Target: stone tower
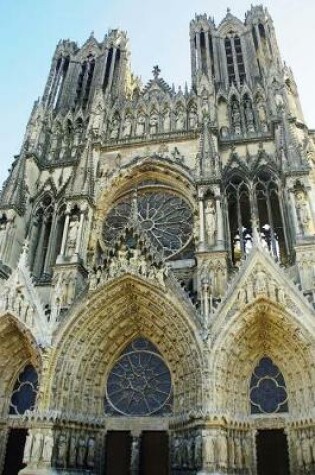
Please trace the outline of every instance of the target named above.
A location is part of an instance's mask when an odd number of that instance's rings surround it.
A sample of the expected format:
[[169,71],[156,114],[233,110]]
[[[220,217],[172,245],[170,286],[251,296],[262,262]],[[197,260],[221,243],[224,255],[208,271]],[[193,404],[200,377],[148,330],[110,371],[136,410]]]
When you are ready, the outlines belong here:
[[208,15],[198,15],[190,22],[191,88],[174,89],[163,80],[158,66],[154,66],[152,79],[145,85],[131,72],[126,32],[111,29],[101,43],[92,34],[82,47],[68,40],[58,42],[43,97],[34,104],[21,149],[2,188],[0,200],[0,276],[3,284],[0,300],[0,465],[4,474],[169,474],[235,474],[262,475],[315,473],[315,134],[305,124],[293,72],[281,59],[271,17],[265,8],[255,5],[241,22],[229,12],[218,26]]

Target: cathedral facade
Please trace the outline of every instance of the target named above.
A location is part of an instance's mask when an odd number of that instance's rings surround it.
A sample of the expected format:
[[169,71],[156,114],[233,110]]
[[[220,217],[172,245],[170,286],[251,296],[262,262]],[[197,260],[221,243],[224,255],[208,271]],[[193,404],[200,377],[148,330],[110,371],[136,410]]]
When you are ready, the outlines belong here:
[[229,12],[219,25],[206,15],[198,15],[190,22],[191,88],[176,89],[163,80],[158,65],[153,68],[152,79],[145,85],[131,72],[126,32],[111,29],[101,43],[92,34],[82,47],[68,40],[58,42],[43,96],[34,104],[19,156],[15,158],[0,197],[0,271],[2,290],[0,300],[0,466],[3,474],[187,475],[199,474],[290,475],[315,474],[315,135],[305,123],[292,70],[281,60],[271,16],[264,7],[254,6],[241,22]]

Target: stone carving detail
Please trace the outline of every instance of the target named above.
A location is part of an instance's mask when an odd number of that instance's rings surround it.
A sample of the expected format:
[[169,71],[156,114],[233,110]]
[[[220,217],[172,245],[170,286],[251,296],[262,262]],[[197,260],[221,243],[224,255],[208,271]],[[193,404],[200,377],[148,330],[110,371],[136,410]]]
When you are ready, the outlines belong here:
[[295,194],[296,207],[297,215],[300,231],[302,235],[309,235],[311,230],[311,219],[309,206],[306,193],[302,190],[298,190]]

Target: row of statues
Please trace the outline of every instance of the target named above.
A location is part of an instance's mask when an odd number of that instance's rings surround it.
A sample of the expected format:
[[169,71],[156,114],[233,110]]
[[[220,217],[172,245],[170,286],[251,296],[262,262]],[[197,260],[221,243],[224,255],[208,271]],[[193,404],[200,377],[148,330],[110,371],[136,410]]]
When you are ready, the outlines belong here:
[[29,464],[51,464],[59,468],[75,467],[78,468],[94,468],[95,464],[96,444],[96,440],[94,436],[84,435],[72,435],[61,433],[58,437],[50,432],[49,433],[37,432],[30,432],[27,437],[24,452],[24,463]]
[[[302,470],[298,473],[305,473],[305,470],[315,469],[315,431],[306,429],[296,432],[296,438],[295,442],[296,446],[297,465],[300,470]],[[313,472],[306,472],[311,473]]]
[[140,112],[135,119],[131,114],[127,114],[123,120],[121,119],[119,114],[114,114],[113,118],[108,127],[109,133],[108,137],[113,140],[120,138],[128,138],[132,136],[139,137],[146,135],[155,135],[159,133],[164,133],[187,130],[194,130],[198,124],[197,113],[195,108],[190,108],[187,113],[183,107],[179,107],[175,112],[171,112],[168,108],[163,114],[159,114],[153,111],[149,117],[144,112]]
[[106,258],[102,267],[98,267],[93,271],[91,271],[90,278],[90,290],[94,289],[99,285],[113,278],[115,278],[127,272],[133,274],[141,276],[153,281],[157,282],[160,286],[165,287],[165,279],[168,274],[168,269],[160,266],[150,261],[139,247],[129,249],[125,244],[122,244],[114,256]]
[[238,431],[232,431],[228,434],[224,431],[219,430],[214,433],[203,434],[199,433],[195,434],[191,433],[181,436],[177,436],[172,439],[172,468],[200,469],[201,467],[205,469],[221,469],[226,470],[227,468],[238,469],[248,469],[251,467],[252,455],[252,444],[251,437]]

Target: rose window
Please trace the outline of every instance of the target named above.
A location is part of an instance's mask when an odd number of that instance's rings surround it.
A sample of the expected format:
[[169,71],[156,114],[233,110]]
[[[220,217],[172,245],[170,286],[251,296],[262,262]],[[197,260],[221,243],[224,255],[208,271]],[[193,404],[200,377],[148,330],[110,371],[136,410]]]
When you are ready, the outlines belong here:
[[117,203],[108,214],[104,224],[103,233],[103,239],[109,246],[117,238],[117,234],[125,228],[130,220],[135,216],[140,226],[148,235],[153,245],[168,257],[176,254],[187,246],[190,241],[192,236],[193,222],[192,212],[187,202],[178,196],[166,191],[148,191],[142,190],[135,199],[130,195]]
[[136,416],[162,415],[171,412],[172,387],[170,372],[163,359],[157,350],[151,343],[146,340],[139,338],[129,345],[115,364],[110,373],[107,382],[105,407],[107,413]]
[[251,379],[250,391],[251,413],[254,414],[287,412],[288,410],[287,394],[285,382],[282,374],[277,366],[273,364],[272,359],[265,357],[260,360],[258,365],[255,369]]

